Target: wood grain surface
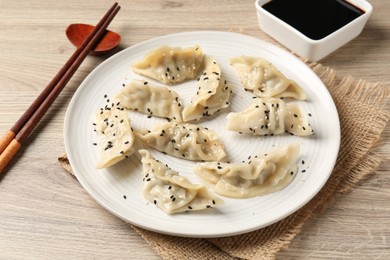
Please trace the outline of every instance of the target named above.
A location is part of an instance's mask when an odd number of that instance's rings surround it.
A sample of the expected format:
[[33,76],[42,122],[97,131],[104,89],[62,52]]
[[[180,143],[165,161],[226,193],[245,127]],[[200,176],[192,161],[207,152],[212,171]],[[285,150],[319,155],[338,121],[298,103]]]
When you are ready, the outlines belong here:
[[[64,116],[69,102],[76,89],[87,75],[107,57],[92,57],[87,58],[55,103],[43,119],[19,153],[0,182],[0,259],[161,259],[128,225],[99,206],[83,189],[73,177],[63,171],[56,158],[64,153],[63,128]],[[54,1],[0,0],[0,133],[6,132],[67,60],[75,49],[65,36],[65,29],[69,24],[78,22],[96,24],[113,2],[99,0],[69,1]],[[387,159],[374,175],[347,194],[338,199],[336,203],[305,225],[303,232],[296,237],[290,247],[276,255],[280,259],[390,259],[390,163]],[[274,42],[259,29],[253,0],[247,1],[220,0],[176,1],[159,1],[155,0],[137,1],[118,1],[122,8],[108,29],[121,33],[122,41],[119,50],[148,39],[171,33],[201,30],[216,30],[241,32],[268,41]],[[336,69],[340,75],[350,75],[390,86],[390,0],[370,0],[375,10],[361,35],[323,60],[322,64]],[[388,159],[390,150],[390,125],[383,134],[383,145],[378,152]]]

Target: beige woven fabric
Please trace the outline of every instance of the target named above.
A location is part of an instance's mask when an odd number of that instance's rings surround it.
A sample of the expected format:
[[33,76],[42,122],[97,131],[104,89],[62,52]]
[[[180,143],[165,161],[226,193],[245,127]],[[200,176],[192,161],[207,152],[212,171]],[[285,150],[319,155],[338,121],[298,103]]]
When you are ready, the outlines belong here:
[[[301,209],[283,220],[265,228],[245,234],[222,238],[205,239],[176,237],[160,234],[134,227],[132,228],[140,234],[163,259],[187,259],[274,259],[277,252],[287,247],[309,219],[317,214],[324,208],[328,206],[341,194],[348,191],[367,176],[373,173],[382,160],[374,151],[387,122],[390,117],[388,104],[389,94],[385,87],[378,84],[368,83],[362,80],[356,80],[350,77],[339,78],[332,69],[314,63],[309,65],[323,81],[328,88],[333,98],[339,113],[341,129],[341,145],[335,168],[329,180],[319,193],[307,204]],[[60,162],[68,172],[72,171],[66,157],[59,158]]]

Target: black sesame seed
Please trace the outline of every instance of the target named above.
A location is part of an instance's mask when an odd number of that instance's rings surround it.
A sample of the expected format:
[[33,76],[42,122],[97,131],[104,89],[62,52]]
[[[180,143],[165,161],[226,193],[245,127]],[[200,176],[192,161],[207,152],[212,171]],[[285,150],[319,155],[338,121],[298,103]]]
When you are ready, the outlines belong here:
[[190,206],[188,206],[188,209],[192,210],[193,208]]
[[299,116],[297,114],[293,114],[295,115],[293,116],[297,118]]
[[123,198],[126,199],[127,198],[126,195],[123,195]]
[[98,145],[96,144],[98,143],[93,143],[94,146]]
[[154,200],[154,204],[156,205],[157,204],[157,200]]
[[290,175],[293,175],[295,173],[292,171],[291,170]]
[[306,172],[305,168],[304,170],[300,171],[303,173]]

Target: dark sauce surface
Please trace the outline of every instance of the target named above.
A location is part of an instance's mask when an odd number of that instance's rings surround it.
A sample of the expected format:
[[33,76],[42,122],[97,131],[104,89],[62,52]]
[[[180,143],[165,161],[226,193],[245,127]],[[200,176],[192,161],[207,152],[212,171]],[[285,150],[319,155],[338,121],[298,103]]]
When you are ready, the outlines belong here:
[[344,0],[273,0],[261,6],[266,10],[293,27],[308,37],[314,40],[318,40],[325,37],[344,26],[364,13],[364,11]]

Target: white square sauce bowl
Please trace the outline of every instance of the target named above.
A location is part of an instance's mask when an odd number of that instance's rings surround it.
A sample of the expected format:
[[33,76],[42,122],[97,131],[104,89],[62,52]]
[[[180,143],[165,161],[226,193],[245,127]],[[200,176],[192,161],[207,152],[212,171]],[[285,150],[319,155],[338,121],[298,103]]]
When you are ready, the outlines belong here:
[[255,3],[260,29],[295,53],[302,57],[312,61],[317,61],[322,59],[360,34],[372,12],[373,8],[371,4],[364,0],[257,0]]

